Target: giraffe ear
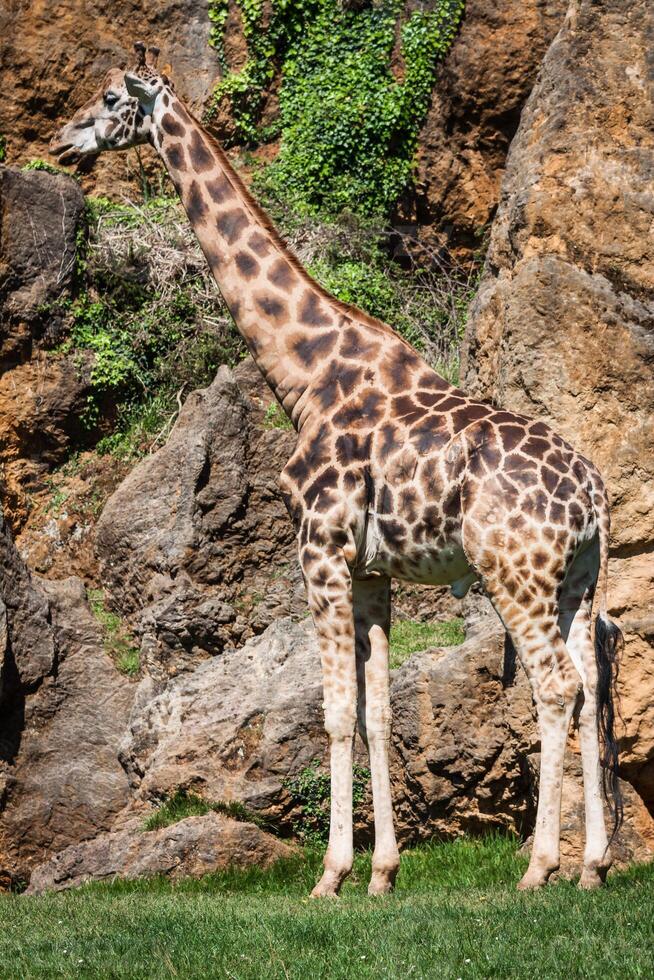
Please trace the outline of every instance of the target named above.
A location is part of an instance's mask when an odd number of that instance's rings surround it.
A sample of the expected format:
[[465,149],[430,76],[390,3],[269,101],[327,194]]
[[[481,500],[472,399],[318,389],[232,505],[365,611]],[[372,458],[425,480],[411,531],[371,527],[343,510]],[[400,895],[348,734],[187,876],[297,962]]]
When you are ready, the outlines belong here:
[[131,97],[140,99],[138,101],[146,102],[152,97],[153,91],[153,87],[146,81],[135,74],[128,71],[124,77],[126,87],[128,92]]

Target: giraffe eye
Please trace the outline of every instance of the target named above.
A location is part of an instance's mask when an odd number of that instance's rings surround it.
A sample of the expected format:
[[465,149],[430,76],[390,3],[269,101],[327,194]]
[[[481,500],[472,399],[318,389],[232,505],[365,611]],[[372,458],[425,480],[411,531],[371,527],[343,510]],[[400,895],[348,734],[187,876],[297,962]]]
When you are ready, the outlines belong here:
[[114,106],[119,100],[119,96],[112,92],[107,92],[104,96],[104,101],[106,106],[110,108]]

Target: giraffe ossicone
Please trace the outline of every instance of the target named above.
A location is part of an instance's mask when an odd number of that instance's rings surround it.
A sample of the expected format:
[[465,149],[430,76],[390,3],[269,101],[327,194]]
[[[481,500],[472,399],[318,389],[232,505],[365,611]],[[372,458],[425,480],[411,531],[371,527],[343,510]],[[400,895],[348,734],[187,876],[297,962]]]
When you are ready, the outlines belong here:
[[[478,580],[507,628],[531,683],[538,713],[541,742],[540,788],[532,855],[520,888],[541,886],[558,866],[563,755],[573,712],[578,717],[586,808],[586,844],[580,885],[589,888],[601,884],[611,863],[602,797],[611,802],[615,831],[621,818],[610,680],[621,635],[606,615],[609,512],[607,494],[597,469],[543,423],[472,399],[437,375],[392,328],[331,296],[307,274],[242,183],[221,148],[184,106],[167,76],[156,71],[157,50],[138,43],[133,68],[108,72],[99,91],[54,138],[51,151],[65,164],[107,150],[151,142],[167,168],[223,296],[261,372],[298,431],[297,447],[281,476],[281,490],[298,537],[299,558],[319,641],[323,674],[325,725],[329,736],[332,786],[330,833],[323,874],[312,894],[335,895],[352,867],[352,749],[356,722],[370,755],[375,833],[371,894],[390,891],[400,862],[394,829],[388,756],[391,727],[388,655],[391,578],[450,586],[459,597]],[[591,613],[598,578],[601,604],[593,644]]]

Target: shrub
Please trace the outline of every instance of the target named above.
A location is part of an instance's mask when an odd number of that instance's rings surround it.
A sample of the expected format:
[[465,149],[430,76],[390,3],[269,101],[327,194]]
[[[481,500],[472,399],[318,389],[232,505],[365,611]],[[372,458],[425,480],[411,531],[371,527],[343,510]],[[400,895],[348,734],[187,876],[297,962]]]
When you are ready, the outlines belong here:
[[[118,206],[102,198],[87,200],[89,235],[80,265],[86,288],[66,310],[70,325],[65,349],[92,352],[91,390],[83,420],[89,430],[105,428],[98,444],[99,452],[111,452],[124,459],[143,454],[165,439],[179,411],[182,395],[211,382],[220,363],[236,363],[246,350],[223,305],[201,251],[178,201],[158,197],[143,205]],[[114,418],[108,422],[107,407]]]
[[243,804],[237,801],[221,802],[210,802],[191,790],[179,788],[173,794],[162,801],[154,812],[145,819],[141,829],[147,832],[166,827],[192,816],[201,816],[211,812],[218,812],[240,822],[252,823],[262,828],[267,828],[266,821],[246,808]]
[[[305,845],[320,845],[327,841],[329,833],[331,792],[330,791],[330,775],[320,771],[320,760],[314,759],[310,765],[306,767],[294,777],[287,779],[285,785],[293,803],[299,809],[300,815],[293,825],[293,830]],[[363,802],[370,777],[370,770],[355,763],[353,770],[353,806],[355,811]]]

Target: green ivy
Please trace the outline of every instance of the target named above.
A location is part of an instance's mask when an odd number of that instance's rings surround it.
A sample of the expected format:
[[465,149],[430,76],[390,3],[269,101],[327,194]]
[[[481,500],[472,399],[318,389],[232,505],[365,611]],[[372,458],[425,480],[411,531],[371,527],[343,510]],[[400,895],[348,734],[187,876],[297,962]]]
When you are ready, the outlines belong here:
[[[303,209],[335,214],[345,209],[368,214],[387,212],[410,182],[419,129],[427,110],[438,63],[450,48],[463,12],[464,0],[436,0],[431,10],[417,9],[405,17],[405,0],[376,0],[360,9],[346,9],[339,0],[272,0],[264,21],[263,0],[238,0],[249,57],[241,72],[228,72],[216,88],[208,115],[212,115],[224,99],[228,99],[239,141],[254,143],[261,141],[260,117],[264,94],[278,70],[281,76],[279,111],[280,153],[259,178],[260,188]],[[226,0],[219,0],[209,5],[213,28],[210,42],[221,52],[227,10]]]
[[[320,762],[315,758],[310,765],[306,767],[294,777],[286,780],[285,784],[294,805],[299,809],[300,815],[294,825],[293,829],[303,844],[318,845],[327,842],[329,832],[331,791],[330,787],[330,775],[320,771]],[[353,767],[353,808],[355,812],[365,799],[366,789],[370,779],[370,770],[355,763]]]

